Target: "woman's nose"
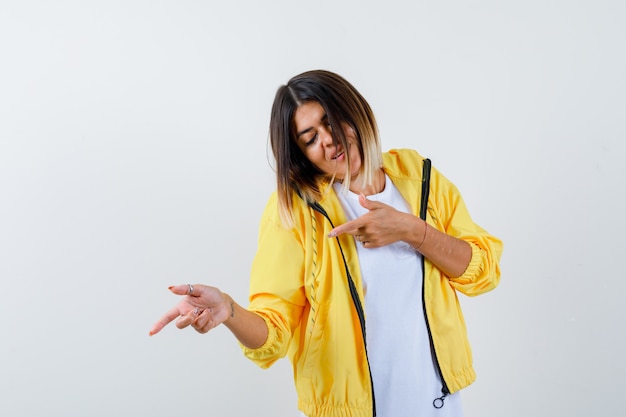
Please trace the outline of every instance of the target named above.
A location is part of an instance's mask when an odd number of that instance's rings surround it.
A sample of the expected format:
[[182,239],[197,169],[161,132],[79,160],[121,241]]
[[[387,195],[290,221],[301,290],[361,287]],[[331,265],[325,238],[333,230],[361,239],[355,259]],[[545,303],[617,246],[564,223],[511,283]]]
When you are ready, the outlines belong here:
[[334,140],[332,134],[332,130],[329,126],[327,127],[322,127],[320,133],[319,133],[321,141],[322,142],[324,146],[334,145]]

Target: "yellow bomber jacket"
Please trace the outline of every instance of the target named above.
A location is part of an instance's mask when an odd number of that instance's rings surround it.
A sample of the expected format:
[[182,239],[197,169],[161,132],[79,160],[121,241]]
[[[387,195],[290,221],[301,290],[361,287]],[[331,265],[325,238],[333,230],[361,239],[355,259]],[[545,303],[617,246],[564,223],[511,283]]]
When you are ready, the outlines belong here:
[[[265,369],[282,357],[288,356],[292,364],[299,408],[309,417],[370,417],[374,415],[374,398],[358,305],[363,303],[363,289],[355,242],[350,234],[328,239],[328,234],[333,227],[330,221],[299,198],[294,199],[295,226],[290,229],[283,227],[278,216],[277,196],[274,192],[269,201],[261,220],[257,253],[252,265],[249,310],[256,312],[266,321],[269,331],[265,344],[257,349],[242,348],[246,356]],[[472,248],[471,260],[464,274],[457,278],[449,278],[426,259],[424,263],[424,278],[423,299],[435,353],[444,382],[444,392],[453,393],[471,384],[475,379],[466,327],[457,296],[457,291],[473,297],[497,287],[500,276],[499,262],[503,243],[473,222],[456,187],[433,167],[431,174],[427,221],[431,226],[468,242]],[[414,215],[419,215],[423,158],[413,150],[393,150],[383,154],[383,168],[410,206]],[[319,203],[335,226],[347,222],[340,203],[332,188]],[[348,282],[348,272],[354,283],[352,294]],[[423,303],[417,296],[415,302]]]

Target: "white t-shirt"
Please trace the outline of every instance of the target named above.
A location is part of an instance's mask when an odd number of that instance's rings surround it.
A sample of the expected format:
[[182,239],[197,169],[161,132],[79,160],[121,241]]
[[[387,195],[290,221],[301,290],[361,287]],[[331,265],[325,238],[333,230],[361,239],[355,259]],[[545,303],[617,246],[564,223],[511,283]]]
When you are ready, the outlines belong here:
[[[434,409],[433,400],[442,396],[442,383],[434,363],[427,331],[422,301],[422,280],[421,255],[405,242],[400,241],[384,247],[369,249],[356,242],[365,294],[364,306],[366,317],[367,349],[374,385],[377,417],[459,417],[463,416],[459,393],[446,396],[444,408]],[[409,206],[387,176],[383,192],[367,198],[389,205],[402,212],[409,212]],[[360,205],[357,194],[342,191],[341,184],[334,185],[348,220],[358,218],[368,211]]]

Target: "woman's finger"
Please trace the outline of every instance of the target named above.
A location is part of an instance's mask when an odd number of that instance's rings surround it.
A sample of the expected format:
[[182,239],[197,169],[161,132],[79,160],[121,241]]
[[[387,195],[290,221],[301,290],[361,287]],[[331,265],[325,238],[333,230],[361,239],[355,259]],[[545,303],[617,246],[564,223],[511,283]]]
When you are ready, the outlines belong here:
[[149,333],[150,337],[160,331],[168,324],[175,319],[181,314],[178,306],[176,306],[171,309],[156,322],[153,326]]
[[194,325],[194,326],[198,332],[204,334],[206,333],[217,326],[212,317],[209,317],[209,318],[203,326],[198,326]]
[[194,310],[192,309],[186,314],[181,316],[176,322],[176,326],[177,328],[182,329],[192,324],[196,320],[197,316],[198,315],[194,314]]
[[366,221],[361,217],[352,220],[334,228],[328,235],[329,238],[333,238],[341,235],[345,233],[352,235],[357,234],[361,228],[365,225]]
[[200,288],[203,286],[199,284],[181,284],[183,285],[170,286],[169,289],[172,293],[179,295],[183,295],[200,296]]
[[221,323],[216,322],[216,318],[212,311],[207,309],[200,313],[196,320],[193,322],[193,326],[197,331],[201,333],[205,333],[217,326],[217,325]]
[[197,330],[201,329],[207,325],[207,324],[210,320],[210,314],[209,310],[205,310],[200,312],[196,319],[194,320],[193,327]]

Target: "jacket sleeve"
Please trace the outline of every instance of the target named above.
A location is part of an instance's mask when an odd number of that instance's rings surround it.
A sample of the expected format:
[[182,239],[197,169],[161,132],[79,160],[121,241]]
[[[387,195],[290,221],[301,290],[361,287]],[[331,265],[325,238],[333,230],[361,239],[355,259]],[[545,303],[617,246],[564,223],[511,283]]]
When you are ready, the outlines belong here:
[[268,327],[268,337],[264,345],[256,349],[250,349],[242,346],[244,355],[261,367],[266,368],[286,355],[294,332],[299,323],[306,300],[303,284],[304,253],[302,243],[296,229],[287,229],[281,223],[277,215],[276,195],[274,194],[267,205],[260,224],[258,247],[252,266],[250,284],[250,302],[248,309],[260,315],[265,321]]
[[491,235],[472,220],[465,204],[456,186],[433,167],[431,178],[431,199],[429,199],[429,213],[439,229],[444,231],[448,234],[464,240],[470,244],[472,251],[471,259],[465,272],[457,278],[449,278],[450,285],[459,291],[469,296],[475,296],[494,289],[498,285],[500,278],[500,270],[499,263],[503,247],[502,241]]

